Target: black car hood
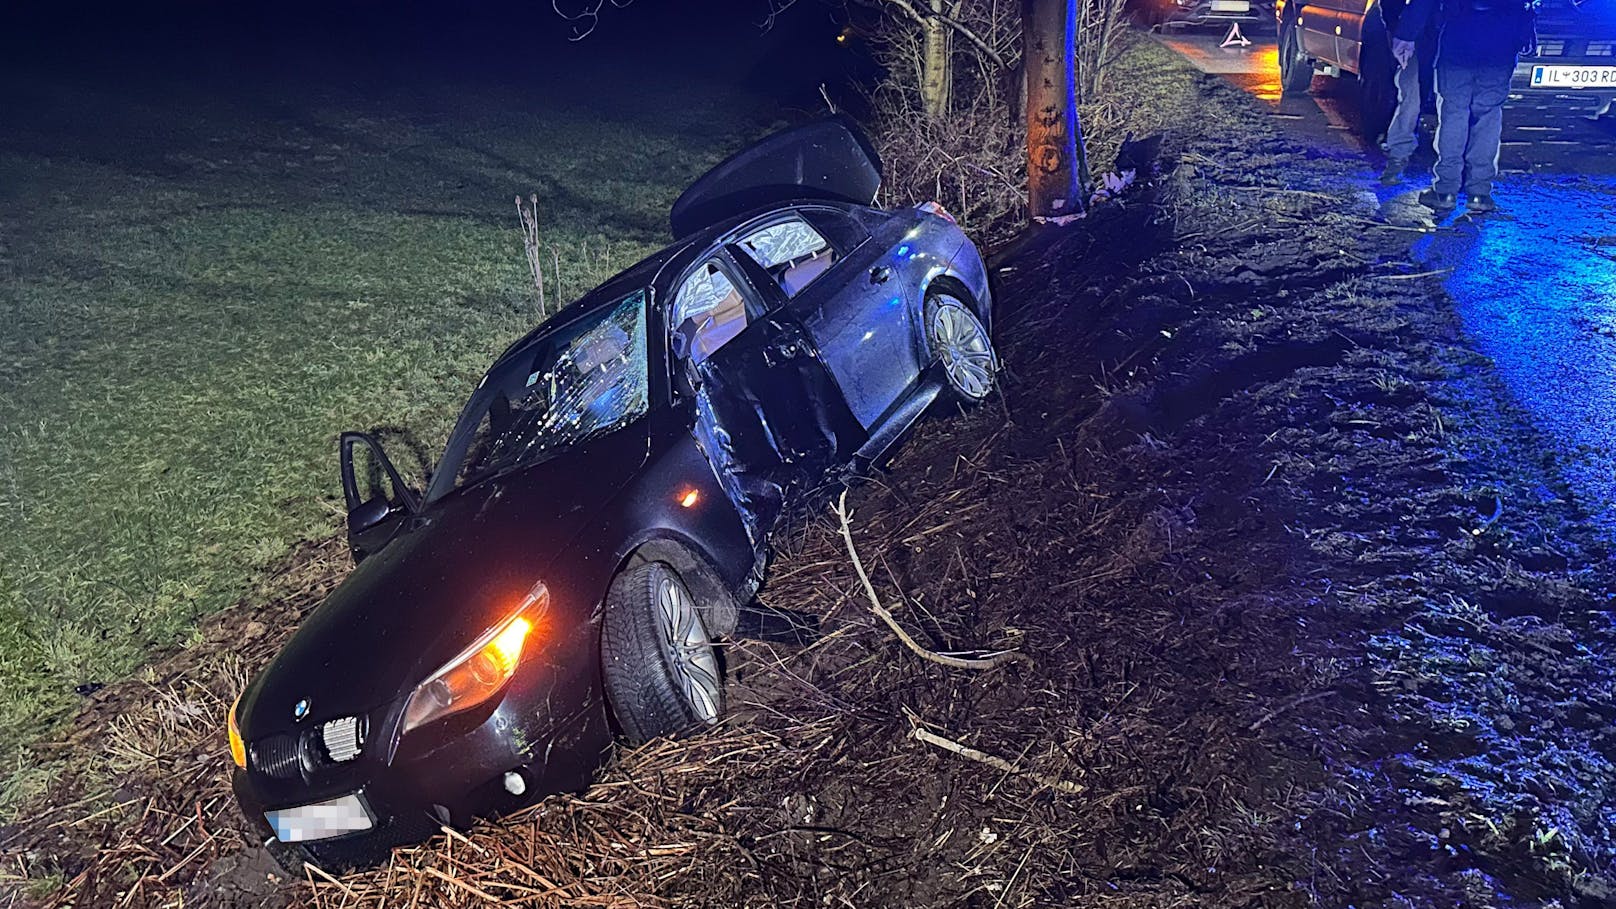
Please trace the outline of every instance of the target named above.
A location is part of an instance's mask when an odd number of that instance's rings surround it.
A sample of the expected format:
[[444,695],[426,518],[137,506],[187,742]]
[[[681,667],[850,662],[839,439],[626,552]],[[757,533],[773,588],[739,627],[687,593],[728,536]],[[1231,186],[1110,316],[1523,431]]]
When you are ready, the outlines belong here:
[[304,725],[293,720],[294,704],[309,700],[307,723],[361,714],[396,701],[518,607],[555,559],[563,555],[587,522],[628,480],[647,457],[648,436],[641,423],[554,457],[528,469],[451,494],[429,508],[383,550],[365,560],[311,614],[247,692],[238,715],[242,731],[249,740]]
[[869,140],[850,118],[839,116],[780,131],[732,155],[692,183],[675,202],[670,212],[670,225],[676,238],[683,238],[726,219],[757,209],[790,201],[812,199],[871,205],[881,184],[881,161]]

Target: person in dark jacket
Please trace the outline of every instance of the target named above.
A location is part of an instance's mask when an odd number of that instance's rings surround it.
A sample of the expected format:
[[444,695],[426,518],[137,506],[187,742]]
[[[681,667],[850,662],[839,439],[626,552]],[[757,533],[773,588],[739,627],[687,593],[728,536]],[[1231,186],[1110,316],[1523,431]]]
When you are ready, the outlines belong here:
[[1531,49],[1532,12],[1526,0],[1410,0],[1394,32],[1393,52],[1401,66],[1417,65],[1414,43],[1433,16],[1440,22],[1435,77],[1438,100],[1437,160],[1433,185],[1419,196],[1419,202],[1440,213],[1456,208],[1458,191],[1464,190],[1470,212],[1494,211],[1491,183],[1496,174],[1502,127],[1502,112],[1519,51]]

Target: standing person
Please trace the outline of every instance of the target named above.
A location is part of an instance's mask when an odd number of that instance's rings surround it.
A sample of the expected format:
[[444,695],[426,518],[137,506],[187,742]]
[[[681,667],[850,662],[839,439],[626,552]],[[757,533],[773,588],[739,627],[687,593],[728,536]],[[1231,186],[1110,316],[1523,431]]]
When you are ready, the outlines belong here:
[[[1416,149],[1418,128],[1423,103],[1422,74],[1422,60],[1429,60],[1429,45],[1435,36],[1435,17],[1428,17],[1427,23],[1415,41],[1416,53],[1406,64],[1400,61],[1396,79],[1398,99],[1386,136],[1387,163],[1380,177],[1381,184],[1389,186],[1397,184]],[[1383,0],[1377,5],[1388,35],[1395,35],[1408,0]]]
[[1531,0],[1410,0],[1397,26],[1392,53],[1404,69],[1415,64],[1415,42],[1434,15],[1440,23],[1435,75],[1438,104],[1437,156],[1433,186],[1419,195],[1419,202],[1439,213],[1456,208],[1458,191],[1464,190],[1470,212],[1495,211],[1491,182],[1496,175],[1502,128],[1502,107],[1507,98],[1518,52],[1533,49]]

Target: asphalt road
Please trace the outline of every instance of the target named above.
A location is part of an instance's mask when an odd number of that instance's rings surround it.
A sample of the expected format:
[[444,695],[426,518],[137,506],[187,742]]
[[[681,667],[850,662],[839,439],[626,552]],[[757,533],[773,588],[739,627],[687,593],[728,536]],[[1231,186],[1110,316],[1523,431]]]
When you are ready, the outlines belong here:
[[[1207,28],[1173,30],[1156,37],[1204,72],[1221,75],[1262,101],[1270,117],[1286,122],[1288,130],[1370,151],[1354,134],[1358,109],[1355,80],[1315,77],[1309,94],[1283,97],[1279,82],[1276,38],[1271,34],[1254,35],[1247,29],[1250,46],[1220,47],[1225,28]],[[1506,172],[1593,173],[1616,175],[1616,116],[1594,124],[1588,117],[1598,106],[1592,93],[1569,90],[1561,92],[1515,92],[1507,111],[1500,165]],[[1426,116],[1425,130],[1434,128],[1434,117]],[[1428,166],[1431,152],[1426,148],[1422,157]]]
[[1353,188],[1388,221],[1427,228],[1411,252],[1421,267],[1440,273],[1478,350],[1492,358],[1502,379],[1556,452],[1556,463],[1576,498],[1606,535],[1616,540],[1616,128],[1585,119],[1592,104],[1587,95],[1517,93],[1506,111],[1500,177],[1493,189],[1502,211],[1474,217],[1463,210],[1436,219],[1413,198],[1429,181],[1431,118],[1427,118],[1421,152],[1402,185],[1382,188],[1375,179],[1385,156],[1355,136],[1356,108],[1353,82],[1318,77],[1307,95],[1281,97],[1274,38],[1254,37],[1249,47],[1220,48],[1220,33],[1177,33],[1160,38],[1203,71],[1224,76],[1262,102],[1260,108],[1290,134],[1346,161],[1361,153],[1362,166],[1341,173],[1341,186]]

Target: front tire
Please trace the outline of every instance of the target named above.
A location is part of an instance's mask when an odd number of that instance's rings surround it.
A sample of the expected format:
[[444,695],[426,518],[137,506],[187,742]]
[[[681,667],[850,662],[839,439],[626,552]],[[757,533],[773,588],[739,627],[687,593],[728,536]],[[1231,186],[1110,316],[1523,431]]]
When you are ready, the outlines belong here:
[[1291,95],[1305,93],[1311,86],[1314,70],[1303,49],[1297,18],[1288,14],[1279,26],[1278,56],[1282,94]]
[[985,399],[993,390],[998,372],[998,360],[985,327],[972,309],[956,296],[944,290],[935,290],[927,293],[925,310],[926,338],[931,357],[937,364],[954,398],[966,404],[975,404]]
[[601,635],[602,663],[607,696],[618,724],[629,743],[639,744],[660,736],[672,736],[715,724],[723,714],[724,698],[718,658],[691,593],[676,571],[666,563],[654,562],[634,567],[616,577],[608,593]]

